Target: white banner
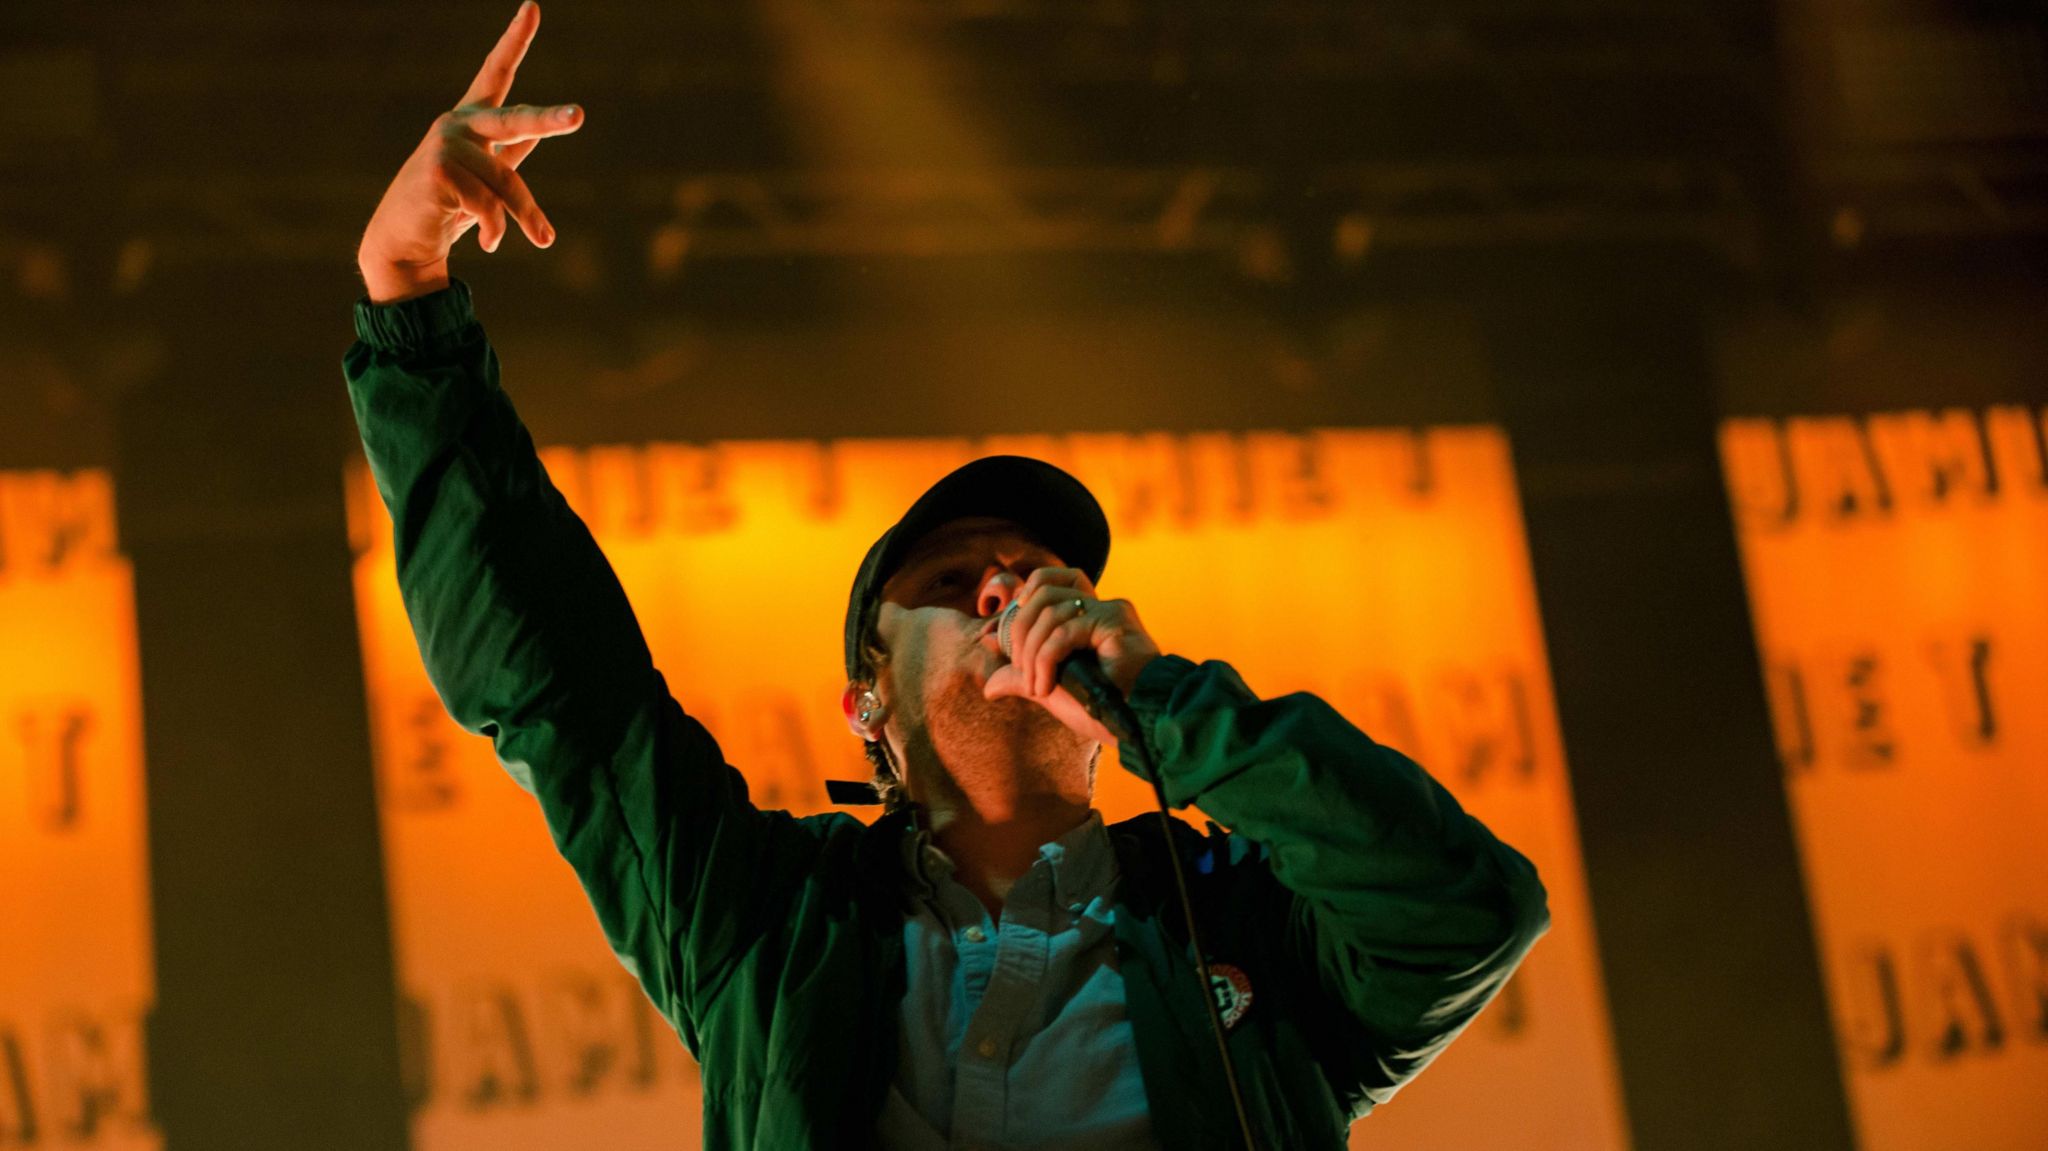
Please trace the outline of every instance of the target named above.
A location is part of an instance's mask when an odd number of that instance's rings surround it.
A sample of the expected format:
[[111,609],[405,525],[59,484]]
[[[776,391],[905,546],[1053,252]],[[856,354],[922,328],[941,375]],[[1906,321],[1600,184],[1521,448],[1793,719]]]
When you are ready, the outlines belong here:
[[2048,441],[2040,410],[2004,408],[1729,422],[1721,437],[1758,636],[1853,1113],[1864,1151],[2034,1151],[2048,1140],[2048,726]]
[[130,566],[117,547],[111,482],[104,472],[0,472],[0,1148],[90,1148],[108,1151],[154,1151],[162,1142],[150,1123],[142,1046],[143,1019],[154,998],[135,621]]

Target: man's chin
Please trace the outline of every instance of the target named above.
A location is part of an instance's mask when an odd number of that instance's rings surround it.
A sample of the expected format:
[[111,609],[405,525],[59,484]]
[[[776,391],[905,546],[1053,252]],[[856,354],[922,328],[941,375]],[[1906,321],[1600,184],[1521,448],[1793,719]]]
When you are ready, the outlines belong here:
[[1013,695],[1008,695],[990,699],[983,698],[984,711],[990,720],[1007,726],[1036,723],[1034,716],[1040,715],[1058,722],[1047,710],[1027,697]]
[[980,729],[978,733],[984,737],[1025,738],[1064,727],[1060,720],[1042,705],[1025,696],[1007,695],[989,699],[983,694],[986,678],[968,675],[963,690],[953,695],[955,706],[945,709],[952,721],[964,727]]

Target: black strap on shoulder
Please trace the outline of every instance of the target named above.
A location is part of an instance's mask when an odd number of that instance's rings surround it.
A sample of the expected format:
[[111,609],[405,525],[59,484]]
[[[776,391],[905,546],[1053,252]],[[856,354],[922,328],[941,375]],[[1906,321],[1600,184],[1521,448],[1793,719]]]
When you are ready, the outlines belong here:
[[824,782],[828,801],[836,805],[851,806],[880,805],[884,801],[870,782],[856,781],[829,779]]

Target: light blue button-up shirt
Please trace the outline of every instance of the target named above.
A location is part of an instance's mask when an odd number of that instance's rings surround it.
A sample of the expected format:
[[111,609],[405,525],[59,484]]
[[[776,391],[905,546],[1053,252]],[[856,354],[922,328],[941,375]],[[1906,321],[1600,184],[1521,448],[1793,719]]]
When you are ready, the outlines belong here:
[[1116,856],[1098,811],[1040,851],[1039,857],[1009,891],[998,920],[955,878],[953,862],[919,829],[906,833],[905,849],[914,907],[904,926],[907,987],[900,1013],[899,1066],[878,1126],[881,1144],[892,1151],[936,1151],[944,1149],[1156,1148],[1113,943]]

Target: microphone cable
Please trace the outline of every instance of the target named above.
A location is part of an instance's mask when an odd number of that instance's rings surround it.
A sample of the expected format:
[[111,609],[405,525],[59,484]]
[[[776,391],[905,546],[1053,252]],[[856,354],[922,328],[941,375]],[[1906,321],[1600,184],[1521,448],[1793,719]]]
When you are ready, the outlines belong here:
[[[1069,653],[1056,668],[1059,684],[1069,690],[1089,714],[1117,736],[1119,757],[1135,766],[1152,787],[1173,877],[1194,957],[1204,1003],[1246,1151],[1259,1151],[1227,1041],[1208,963],[1200,937],[1180,855],[1174,843],[1174,822],[1163,786],[1135,713],[1102,669],[1093,650]],[[1011,655],[1011,625],[1022,604],[1014,602],[1006,608],[997,628],[999,646],[1006,659]]]

